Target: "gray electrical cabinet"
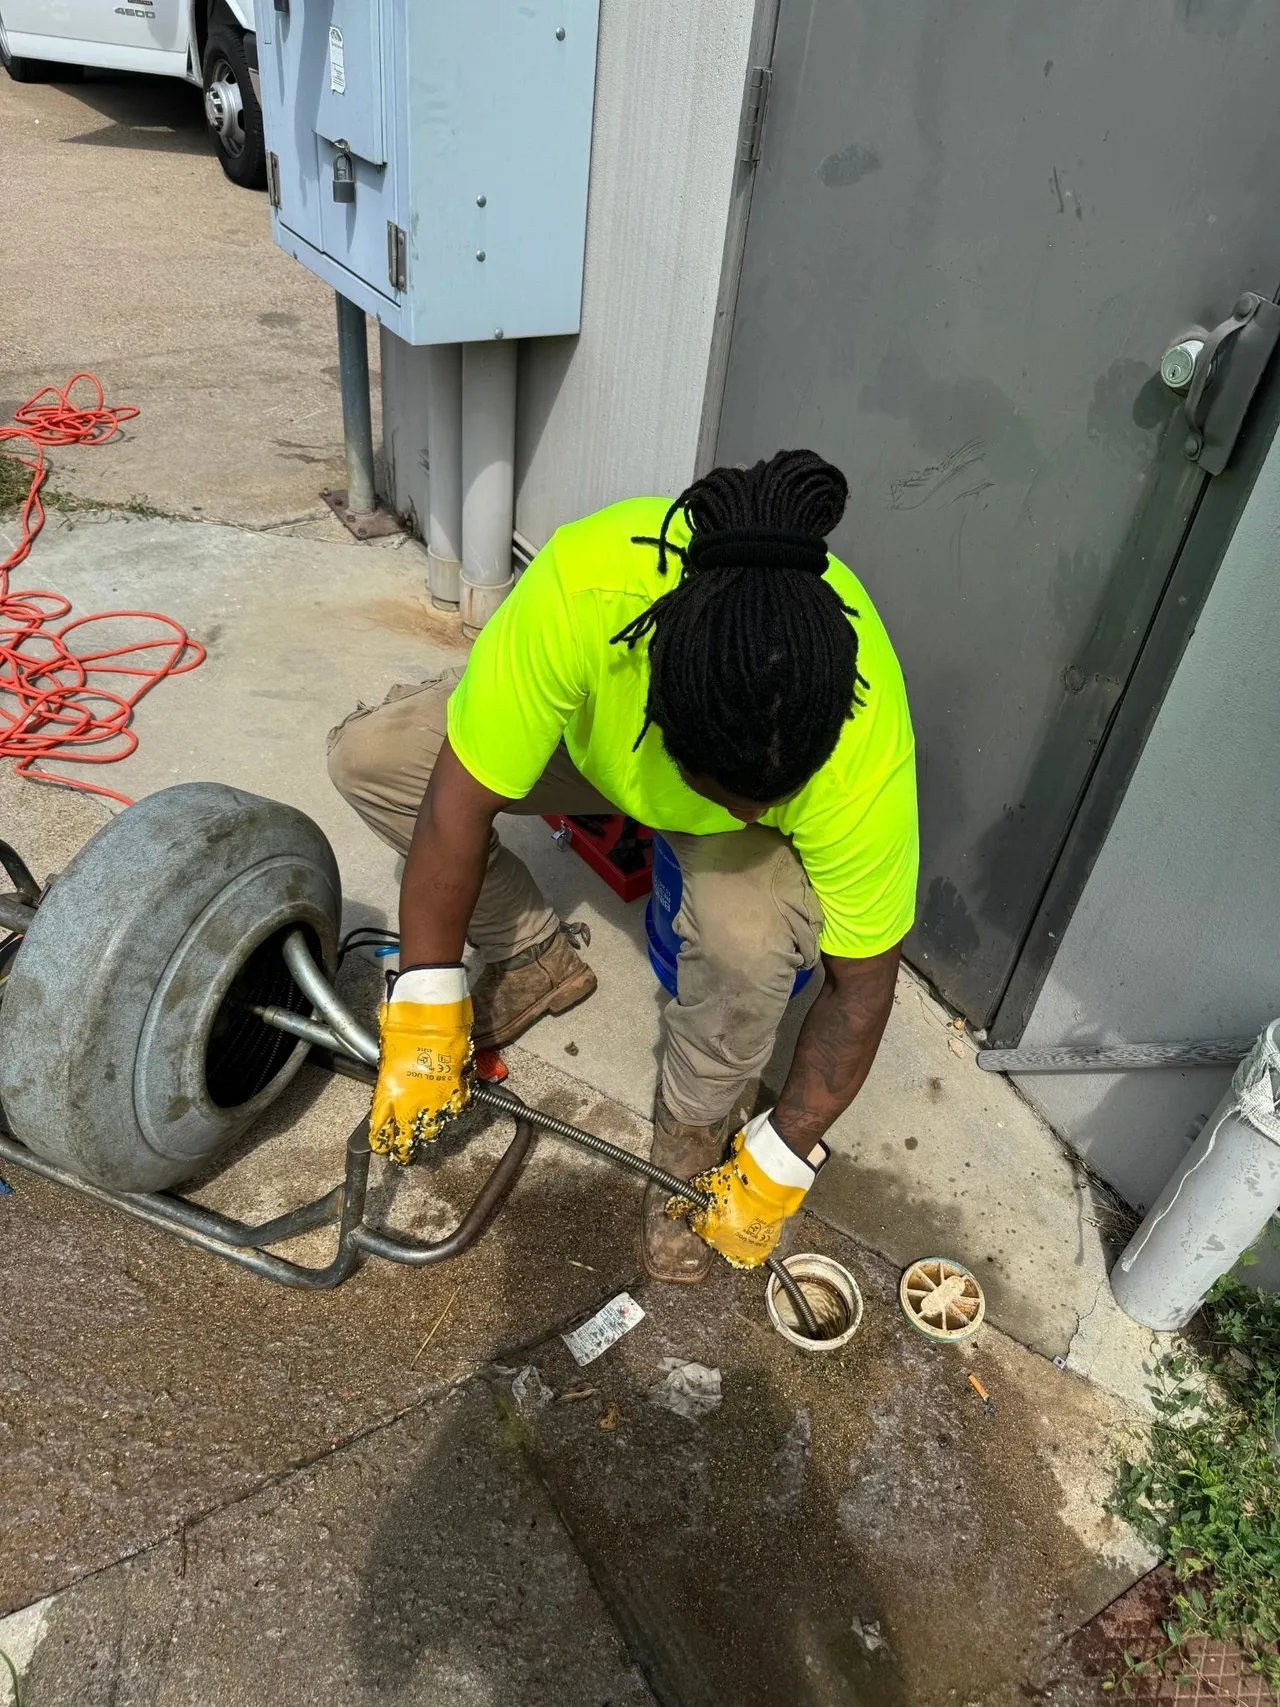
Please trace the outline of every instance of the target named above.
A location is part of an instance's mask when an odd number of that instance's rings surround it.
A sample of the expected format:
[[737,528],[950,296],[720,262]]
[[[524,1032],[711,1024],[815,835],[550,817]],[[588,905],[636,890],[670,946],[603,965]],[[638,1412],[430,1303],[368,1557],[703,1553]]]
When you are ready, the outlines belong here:
[[259,62],[274,239],[282,248],[408,343],[432,344],[572,333],[579,330],[599,0],[257,0]]

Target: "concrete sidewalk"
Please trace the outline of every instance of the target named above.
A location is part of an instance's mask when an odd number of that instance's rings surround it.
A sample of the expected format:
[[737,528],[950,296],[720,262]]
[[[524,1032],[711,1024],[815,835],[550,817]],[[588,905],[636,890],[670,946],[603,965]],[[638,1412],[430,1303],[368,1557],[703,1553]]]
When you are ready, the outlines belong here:
[[[62,1704],[343,1701],[539,1702],[538,1675],[563,1672],[562,1702],[724,1699],[716,1632],[735,1617],[746,1701],[877,1702],[912,1707],[1004,1700],[1033,1656],[1127,1585],[1147,1560],[1101,1510],[1112,1448],[1133,1417],[1150,1336],[1117,1332],[1107,1302],[1108,1209],[1009,1085],[976,1070],[971,1044],[913,977],[904,974],[885,1045],[863,1096],[833,1132],[835,1160],[793,1236],[848,1261],[868,1296],[865,1330],[838,1359],[793,1356],[763,1323],[760,1277],[720,1270],[705,1292],[640,1286],[637,1182],[545,1139],[499,1220],[466,1256],[422,1274],[373,1262],[335,1295],[291,1295],[22,1174],[0,1206],[0,1287],[20,1304],[0,1322],[0,1425],[8,1491],[0,1562],[0,1645],[30,1651],[29,1699]],[[325,828],[338,852],[351,920],[394,918],[397,866],[327,785],[323,735],[349,708],[463,656],[455,625],[425,605],[421,550],[317,542],[187,522],[73,516],[50,523],[28,578],[63,590],[80,610],[139,604],[169,611],[211,648],[203,668],[164,684],[137,709],[138,752],[115,768],[82,773],[137,796],[181,779],[215,777],[299,804]],[[588,919],[601,990],[584,1009],[539,1026],[509,1055],[514,1087],[531,1100],[636,1149],[646,1145],[662,1003],[643,949],[642,907],[625,907],[536,821],[503,822],[563,915]],[[368,1092],[311,1070],[197,1195],[212,1207],[257,1220],[328,1188]],[[391,1226],[438,1234],[455,1223],[507,1138],[502,1125],[473,1116],[408,1174],[379,1174],[374,1201]],[[893,1277],[908,1259],[942,1252],[969,1263],[987,1286],[991,1324],[968,1349],[938,1352],[916,1339],[897,1313]],[[0,820],[42,875],[61,864],[105,816],[100,803],[19,782],[0,773]],[[552,1333],[626,1287],[637,1290],[647,1323],[579,1378]],[[651,1415],[647,1393],[674,1354],[722,1369],[723,1409],[698,1426]],[[534,1417],[512,1408],[511,1371],[533,1362],[559,1401]],[[773,1671],[749,1648],[774,1579],[783,1583]],[[930,1609],[953,1600],[988,1608],[960,1641],[929,1628]],[[370,1016],[377,979],[355,960],[344,993]],[[314,1232],[287,1254],[323,1262],[329,1235]],[[564,1658],[566,1603],[582,1622],[579,1652]],[[885,1649],[849,1633],[853,1616],[884,1633]],[[973,1370],[996,1398],[990,1414],[966,1380]],[[756,1493],[736,1507],[729,1491],[745,1476]],[[796,1003],[777,1067],[802,1016]]]
[[[453,1385],[439,1378],[495,1290],[510,1334],[537,1318],[516,1289],[572,1259],[592,1305],[618,1290],[609,1246],[637,1201],[629,1182],[605,1175],[575,1204],[560,1163],[527,1182],[480,1248],[436,1276],[405,1277],[375,1264],[334,1298],[292,1301],[149,1234],[124,1234],[73,1213],[77,1280],[110,1287],[107,1308],[87,1308],[115,1353],[81,1369],[102,1397],[57,1473],[60,1513],[37,1509],[28,1469],[71,1396],[30,1393],[11,1498],[15,1538],[47,1558],[43,1597],[5,1548],[3,1594],[27,1610],[0,1624],[0,1645],[19,1651],[32,1707],[307,1706],[320,1699],[394,1707],[597,1707],[600,1702],[749,1707],[1013,1707],[1027,1670],[1145,1569],[1148,1559],[1101,1509],[1122,1407],[990,1329],[961,1353],[931,1348],[901,1320],[891,1268],[808,1220],[801,1237],[851,1265],[868,1300],[864,1331],[845,1356],[797,1357],[763,1322],[758,1278],[720,1268],[703,1290],[629,1284],[646,1317],[616,1348],[579,1370],[555,1333],[512,1345]],[[718,1370],[721,1402],[699,1417],[675,1416],[654,1398],[671,1358]],[[180,1331],[197,1283],[210,1288],[212,1346],[199,1347]],[[104,1550],[77,1556],[71,1530],[98,1528]],[[32,1247],[20,1228],[15,1278],[29,1270]],[[453,1315],[413,1362],[458,1287]],[[193,1479],[185,1492],[172,1466],[185,1458]],[[973,1372],[993,1399],[985,1406],[967,1379]]]

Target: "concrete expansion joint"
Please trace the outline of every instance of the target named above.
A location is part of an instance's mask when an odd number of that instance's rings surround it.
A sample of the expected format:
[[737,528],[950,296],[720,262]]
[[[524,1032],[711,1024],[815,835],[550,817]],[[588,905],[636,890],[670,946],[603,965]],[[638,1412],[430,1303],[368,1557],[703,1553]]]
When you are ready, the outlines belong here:
[[146,1556],[178,1540],[185,1545],[188,1534],[212,1518],[229,1511],[275,1487],[283,1487],[353,1447],[381,1433],[419,1410],[446,1403],[478,1373],[473,1369],[434,1386],[412,1402],[334,1440],[310,1456],[259,1479],[221,1500],[216,1500],[186,1515],[157,1537],[125,1550],[91,1569],[75,1575],[36,1600],[2,1615],[7,1619],[45,1601],[51,1602],[82,1583],[89,1582],[118,1566]]

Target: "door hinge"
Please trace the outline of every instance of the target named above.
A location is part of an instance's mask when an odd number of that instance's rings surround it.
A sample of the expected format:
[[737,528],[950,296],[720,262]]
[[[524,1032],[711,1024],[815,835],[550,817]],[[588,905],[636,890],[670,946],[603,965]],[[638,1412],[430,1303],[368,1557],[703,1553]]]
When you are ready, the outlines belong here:
[[267,171],[269,198],[270,205],[274,208],[279,209],[281,205],[280,169],[278,154],[273,152],[268,154]]
[[761,142],[772,75],[768,67],[752,66],[748,73],[743,116],[739,137],[739,160],[745,163],[756,164],[760,157]]
[[391,220],[387,222],[387,255],[389,280],[393,288],[403,291],[406,287],[406,239],[404,230]]

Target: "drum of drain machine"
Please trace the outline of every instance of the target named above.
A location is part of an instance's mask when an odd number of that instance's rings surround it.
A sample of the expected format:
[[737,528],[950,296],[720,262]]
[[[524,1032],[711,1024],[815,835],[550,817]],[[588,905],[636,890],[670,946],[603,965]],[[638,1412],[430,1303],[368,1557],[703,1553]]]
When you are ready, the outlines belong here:
[[[682,941],[674,922],[682,901],[683,881],[678,859],[669,844],[655,830],[652,837],[652,888],[645,915],[646,936],[650,963],[661,985],[674,997],[677,993],[677,961]],[[814,967],[798,970],[791,993],[793,999],[812,978]]]
[[334,969],[341,908],[339,871],[326,837],[308,817],[290,806],[218,784],[190,783],[163,790],[130,807],[97,832],[49,888],[14,960],[0,1007],[0,1104],[12,1135],[37,1155],[93,1183],[123,1191],[167,1188],[199,1171],[237,1140],[289,1083],[305,1059],[306,1045],[264,1024],[250,1011],[250,1003],[312,1012],[284,965],[280,949],[290,931],[301,928],[319,965]]

